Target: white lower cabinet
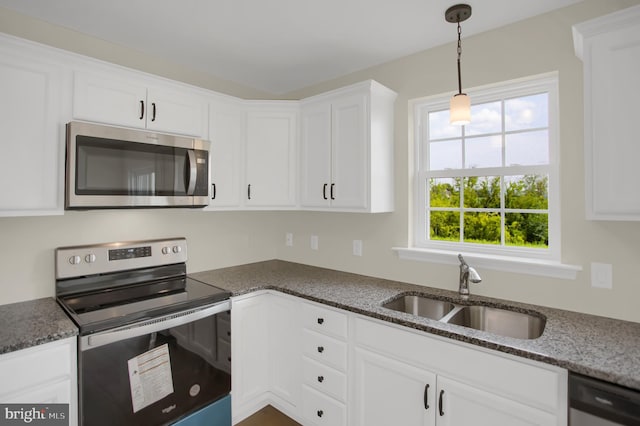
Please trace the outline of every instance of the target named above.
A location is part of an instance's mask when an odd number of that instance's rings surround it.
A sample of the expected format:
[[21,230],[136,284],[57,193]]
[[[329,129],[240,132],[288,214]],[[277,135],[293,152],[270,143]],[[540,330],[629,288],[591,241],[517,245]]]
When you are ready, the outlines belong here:
[[385,426],[394,424],[422,426],[437,425],[485,425],[489,426],[504,425],[557,425],[553,415],[527,406],[436,374],[363,349],[357,348],[355,352],[354,392],[356,396],[355,405],[357,426]]
[[354,417],[358,426],[416,425],[426,426],[435,424],[435,412],[437,408],[434,400],[436,392],[436,375],[428,371],[420,369],[414,367],[360,348],[356,348],[354,364],[355,370],[353,374],[354,388]]
[[[439,426],[466,425],[490,426],[501,425],[509,426],[542,425],[559,425],[558,419],[551,413],[536,409],[509,399],[500,397],[487,391],[476,388],[442,376],[437,377],[437,410],[435,410],[435,423]],[[526,382],[521,385],[526,386]]]
[[263,291],[243,296],[232,298],[231,322],[232,390],[232,416],[234,425],[268,404],[270,404],[295,419],[299,418],[301,390],[301,353],[299,347],[301,329],[297,314],[300,304],[296,298],[268,291]]
[[69,425],[73,426],[77,424],[77,392],[76,381],[77,375],[76,338],[68,338],[20,350],[6,354],[0,355],[0,375],[2,382],[0,389],[0,402],[7,403],[41,404],[48,403],[69,403]]
[[269,403],[304,425],[359,426],[444,426],[517,426],[522,425],[567,426],[567,371],[557,367],[443,338],[276,292],[269,291],[234,299],[232,311],[233,345],[233,418],[236,423]]
[[490,426],[503,425],[507,426],[520,425],[558,426],[567,424],[567,375],[566,370],[480,349],[415,332],[356,317],[354,321],[353,404],[352,423],[361,426],[400,424],[405,426],[422,425],[454,426],[473,425]]
[[317,304],[303,301],[301,311],[303,329],[301,342],[303,361],[303,395],[302,408],[303,424],[308,425],[347,426],[348,350],[348,317],[346,313]]

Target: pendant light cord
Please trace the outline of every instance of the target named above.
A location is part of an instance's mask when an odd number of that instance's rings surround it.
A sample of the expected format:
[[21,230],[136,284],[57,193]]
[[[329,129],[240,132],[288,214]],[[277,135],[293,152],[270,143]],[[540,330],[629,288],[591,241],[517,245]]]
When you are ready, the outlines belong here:
[[460,21],[458,18],[457,25],[458,36],[457,53],[457,60],[458,78],[458,82],[459,90],[458,94],[462,94],[461,77],[461,51],[462,53],[461,44],[461,30]]

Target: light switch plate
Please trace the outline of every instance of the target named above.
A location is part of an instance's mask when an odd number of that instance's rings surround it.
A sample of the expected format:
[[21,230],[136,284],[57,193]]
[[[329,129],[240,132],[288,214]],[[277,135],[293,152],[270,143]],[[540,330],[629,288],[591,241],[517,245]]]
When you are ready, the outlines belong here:
[[310,245],[312,250],[318,250],[319,240],[318,236],[316,235],[312,235],[310,241]]
[[595,288],[612,289],[612,264],[601,263],[591,262],[591,286]]
[[285,245],[290,247],[293,246],[293,234],[289,232],[285,234]]
[[363,245],[362,240],[353,240],[353,248],[352,246],[354,256],[362,256]]

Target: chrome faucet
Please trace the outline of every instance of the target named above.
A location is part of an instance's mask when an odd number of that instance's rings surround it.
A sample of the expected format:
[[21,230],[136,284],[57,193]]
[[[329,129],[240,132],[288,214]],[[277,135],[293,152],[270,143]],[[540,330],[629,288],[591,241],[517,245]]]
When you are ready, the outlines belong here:
[[472,267],[468,265],[461,254],[458,254],[458,258],[460,262],[459,294],[464,298],[468,298],[470,294],[469,287],[469,282],[476,283],[480,283],[482,280],[480,276],[476,270]]

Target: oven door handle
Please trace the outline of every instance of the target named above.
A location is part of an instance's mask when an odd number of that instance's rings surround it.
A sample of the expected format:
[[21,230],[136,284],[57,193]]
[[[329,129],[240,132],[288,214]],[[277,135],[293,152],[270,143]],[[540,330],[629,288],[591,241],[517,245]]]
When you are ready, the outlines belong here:
[[143,335],[182,325],[226,311],[230,310],[231,306],[230,299],[223,302],[201,308],[177,313],[147,320],[141,322],[86,336],[81,336],[80,341],[80,350],[84,351],[99,347],[108,344]]

